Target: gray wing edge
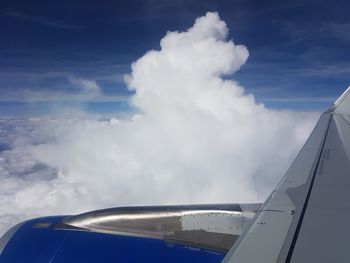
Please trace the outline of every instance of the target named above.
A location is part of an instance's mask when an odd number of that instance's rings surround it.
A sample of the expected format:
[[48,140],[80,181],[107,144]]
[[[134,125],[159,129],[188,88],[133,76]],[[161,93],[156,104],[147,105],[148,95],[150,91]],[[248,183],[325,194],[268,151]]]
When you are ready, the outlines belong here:
[[[317,246],[317,240],[312,240],[312,237],[306,239],[299,233],[308,232],[306,226],[302,227],[305,215],[307,219],[312,218],[312,213],[306,214],[310,208],[309,202],[317,176],[321,178],[317,180],[316,187],[322,187],[322,179],[319,175],[325,168],[327,173],[333,172],[331,170],[327,172],[327,166],[324,168],[324,157],[334,143],[334,136],[340,143],[338,147],[345,147],[344,151],[349,153],[350,147],[350,86],[320,118],[314,129],[294,161],[282,179],[261,207],[251,224],[235,243],[222,262],[227,263],[238,262],[242,263],[249,262],[264,262],[268,263],[277,262],[309,262],[304,259],[313,259],[312,248]],[[305,239],[305,242],[314,242],[313,247],[309,245],[312,249],[306,250],[307,245],[298,243],[298,239]],[[343,170],[349,168],[350,163],[349,158],[343,158]],[[334,252],[339,253],[335,250],[340,246],[334,245]],[[339,180],[345,180],[343,175]],[[327,141],[327,149],[324,148]],[[339,154],[338,150],[335,154]],[[346,170],[343,174],[350,170]]]

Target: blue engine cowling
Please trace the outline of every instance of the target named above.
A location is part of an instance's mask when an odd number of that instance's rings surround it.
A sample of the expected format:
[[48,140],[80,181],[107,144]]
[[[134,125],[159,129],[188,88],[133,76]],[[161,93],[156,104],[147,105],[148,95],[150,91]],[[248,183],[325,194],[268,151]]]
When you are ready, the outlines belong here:
[[226,205],[206,205],[115,208],[95,211],[75,216],[63,216],[45,217],[29,220],[13,227],[0,239],[0,263],[31,262],[48,262],[52,263],[63,262],[182,262],[221,262],[227,252],[237,238],[241,230],[258,209],[259,205],[245,206],[243,211],[241,206],[233,204]]
[[0,263],[48,262],[52,263],[63,262],[130,262],[220,262],[225,254],[194,247],[176,244],[171,244],[159,239],[90,232],[75,230],[61,230],[55,229],[54,225],[64,218],[61,217],[47,217],[27,221],[19,226],[8,241],[3,250],[0,256]]

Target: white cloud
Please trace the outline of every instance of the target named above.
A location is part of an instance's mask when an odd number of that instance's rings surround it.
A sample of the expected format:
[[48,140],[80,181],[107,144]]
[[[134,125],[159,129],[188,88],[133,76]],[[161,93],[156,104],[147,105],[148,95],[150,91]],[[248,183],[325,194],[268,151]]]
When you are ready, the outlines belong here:
[[92,97],[100,95],[101,91],[101,89],[100,87],[95,80],[91,80],[73,77],[70,77],[69,79],[72,84],[77,86],[82,89],[81,90],[84,95],[92,96]]
[[132,73],[126,77],[127,85],[136,92],[131,101],[140,113],[127,120],[113,119],[109,121],[83,120],[67,120],[63,122],[53,122],[40,134],[50,134],[50,142],[35,145],[21,144],[16,148],[2,154],[0,196],[0,217],[0,225],[2,229],[16,221],[31,216],[65,213],[75,213],[104,207],[135,204],[152,204],[242,202],[262,201],[282,175],[305,140],[315,122],[315,115],[271,110],[256,102],[252,94],[247,94],[237,82],[223,79],[222,75],[235,73],[248,59],[248,49],[227,39],[228,29],[217,13],[209,13],[197,19],[193,27],[184,32],[168,32],[161,41],[161,49],[149,51],[132,65]]

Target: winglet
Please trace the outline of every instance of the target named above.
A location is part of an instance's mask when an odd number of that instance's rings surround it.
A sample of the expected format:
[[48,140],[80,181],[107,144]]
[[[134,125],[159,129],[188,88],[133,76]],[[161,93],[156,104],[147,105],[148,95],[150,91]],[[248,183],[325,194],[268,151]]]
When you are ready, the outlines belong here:
[[332,107],[332,110],[337,113],[343,114],[350,115],[350,85],[342,94],[334,103]]

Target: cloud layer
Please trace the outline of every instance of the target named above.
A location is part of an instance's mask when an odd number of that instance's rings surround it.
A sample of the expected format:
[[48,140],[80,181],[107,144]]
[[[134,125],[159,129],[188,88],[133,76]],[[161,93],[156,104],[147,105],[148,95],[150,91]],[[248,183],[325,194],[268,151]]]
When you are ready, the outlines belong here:
[[315,115],[270,110],[256,102],[252,94],[247,94],[237,82],[223,77],[232,74],[245,64],[249,54],[246,47],[227,40],[228,29],[217,13],[208,13],[196,20],[193,26],[184,32],[168,32],[160,42],[160,50],[152,50],[133,63],[131,73],[125,79],[130,89],[136,91],[130,102],[138,113],[126,120],[116,118],[104,121],[83,118],[61,121],[45,121],[46,125],[30,134],[30,138],[45,138],[44,141],[23,140],[14,145],[14,149],[2,152],[0,162],[0,232],[15,222],[32,216],[73,213],[111,206],[146,204],[208,203],[225,202],[249,202],[262,201],[283,174],[292,159],[305,140],[315,122]]

